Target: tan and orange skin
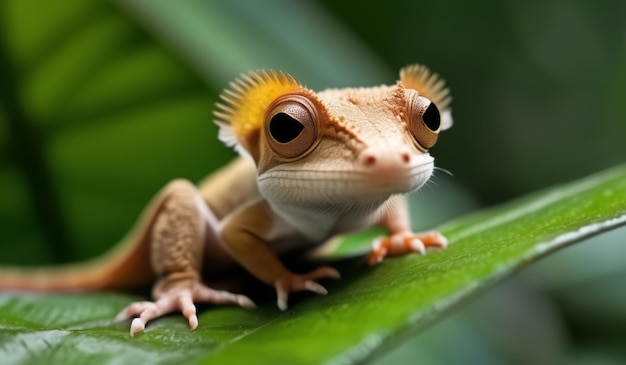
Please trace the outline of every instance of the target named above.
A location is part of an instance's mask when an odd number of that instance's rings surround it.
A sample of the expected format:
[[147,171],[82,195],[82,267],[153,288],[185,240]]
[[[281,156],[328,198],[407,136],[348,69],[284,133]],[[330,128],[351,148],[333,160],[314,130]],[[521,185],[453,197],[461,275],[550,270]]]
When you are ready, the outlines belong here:
[[446,247],[446,238],[437,232],[416,234],[411,231],[408,210],[402,194],[419,189],[431,177],[434,166],[428,149],[435,144],[439,132],[451,126],[450,98],[443,82],[425,68],[415,65],[403,69],[396,85],[367,88],[332,89],[316,93],[302,86],[289,76],[281,73],[261,72],[244,75],[221,94],[224,102],[217,105],[216,122],[220,127],[220,138],[243,155],[196,186],[185,180],[176,180],[167,185],[152,201],[127,239],[108,256],[89,263],[29,272],[12,269],[0,270],[0,289],[57,291],[104,288],[117,289],[153,280],[153,301],[133,302],[118,315],[118,321],[132,318],[131,335],[143,331],[149,321],[170,312],[181,311],[193,329],[198,326],[195,303],[234,304],[244,307],[255,307],[247,296],[213,289],[203,283],[203,273],[217,274],[230,267],[240,265],[261,281],[276,288],[278,307],[284,310],[290,293],[304,290],[326,295],[326,289],[317,282],[322,279],[339,278],[339,272],[325,265],[307,273],[292,273],[279,259],[280,255],[294,249],[319,246],[334,235],[379,224],[389,230],[389,237],[376,240],[367,259],[370,264],[378,263],[388,255],[400,255],[412,252],[424,253],[427,247]]

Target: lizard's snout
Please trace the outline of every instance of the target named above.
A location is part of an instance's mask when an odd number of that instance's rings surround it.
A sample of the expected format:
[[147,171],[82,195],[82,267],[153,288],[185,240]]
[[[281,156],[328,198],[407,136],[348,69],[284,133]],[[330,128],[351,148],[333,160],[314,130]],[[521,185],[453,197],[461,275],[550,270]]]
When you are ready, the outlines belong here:
[[413,153],[407,148],[383,149],[379,149],[368,147],[359,154],[357,162],[360,166],[360,170],[366,174],[367,183],[374,185],[378,189],[386,188],[392,190],[396,193],[401,192],[405,192],[414,190],[423,184],[431,175],[433,166],[433,158],[427,154],[417,154]]
[[413,158],[412,154],[408,149],[402,148],[394,150],[366,148],[358,155],[358,162],[362,168],[370,172],[379,173],[387,173],[402,172],[407,170],[412,166]]

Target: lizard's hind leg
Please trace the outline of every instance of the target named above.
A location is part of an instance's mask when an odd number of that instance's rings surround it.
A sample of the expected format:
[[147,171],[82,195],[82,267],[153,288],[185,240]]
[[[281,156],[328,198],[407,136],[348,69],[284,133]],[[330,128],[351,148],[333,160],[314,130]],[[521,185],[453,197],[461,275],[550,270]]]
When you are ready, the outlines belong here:
[[131,303],[117,316],[116,320],[124,320],[134,317],[130,330],[131,336],[144,330],[148,321],[179,310],[185,316],[192,330],[198,326],[195,303],[204,302],[219,304],[234,304],[244,307],[254,307],[254,303],[248,297],[210,288],[202,283],[201,273],[207,239],[207,235],[214,236],[214,232],[211,232],[217,221],[208,210],[200,194],[194,185],[185,180],[174,180],[165,189],[164,202],[152,228],[151,241],[151,261],[153,269],[159,278],[152,291],[153,301],[147,301]]

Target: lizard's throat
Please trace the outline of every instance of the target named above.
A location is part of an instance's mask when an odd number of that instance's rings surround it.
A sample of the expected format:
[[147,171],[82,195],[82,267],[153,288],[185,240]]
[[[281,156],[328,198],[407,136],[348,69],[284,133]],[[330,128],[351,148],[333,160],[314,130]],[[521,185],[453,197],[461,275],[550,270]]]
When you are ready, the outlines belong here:
[[311,242],[321,242],[338,233],[348,230],[356,229],[370,225],[372,219],[388,199],[388,196],[384,199],[376,200],[348,201],[336,202],[308,200],[304,199],[290,203],[268,200],[273,211],[297,230],[303,237]]

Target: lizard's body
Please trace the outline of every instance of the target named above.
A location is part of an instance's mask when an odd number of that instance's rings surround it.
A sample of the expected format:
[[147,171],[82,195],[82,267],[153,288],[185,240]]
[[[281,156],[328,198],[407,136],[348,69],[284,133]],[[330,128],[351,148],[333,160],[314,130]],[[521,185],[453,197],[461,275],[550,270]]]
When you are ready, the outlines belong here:
[[121,288],[156,280],[153,290],[154,302],[135,302],[120,313],[119,319],[136,317],[131,326],[131,334],[142,331],[149,320],[176,310],[182,311],[192,328],[198,326],[194,302],[233,303],[246,307],[255,306],[246,296],[211,289],[202,282],[202,273],[216,274],[239,264],[261,281],[276,288],[279,308],[286,309],[288,293],[305,290],[325,295],[326,291],[316,280],[339,277],[338,271],[325,266],[306,274],[295,274],[286,269],[277,257],[296,248],[315,247],[335,234],[378,224],[388,229],[390,238],[375,241],[370,263],[380,262],[387,254],[400,254],[424,250],[426,246],[445,247],[446,239],[436,232],[417,234],[411,233],[407,207],[402,194],[418,189],[431,177],[434,159],[426,151],[436,142],[438,132],[451,126],[448,92],[443,83],[421,66],[404,68],[397,85],[368,88],[336,89],[313,93],[285,74],[260,72],[244,75],[221,95],[225,104],[218,104],[217,123],[220,127],[220,139],[239,150],[243,155],[196,186],[185,180],[176,180],[167,185],[149,204],[135,228],[120,246],[107,256],[94,262],[57,269],[25,272],[14,269],[0,271],[0,288],[23,290],[71,290],[105,288]]

